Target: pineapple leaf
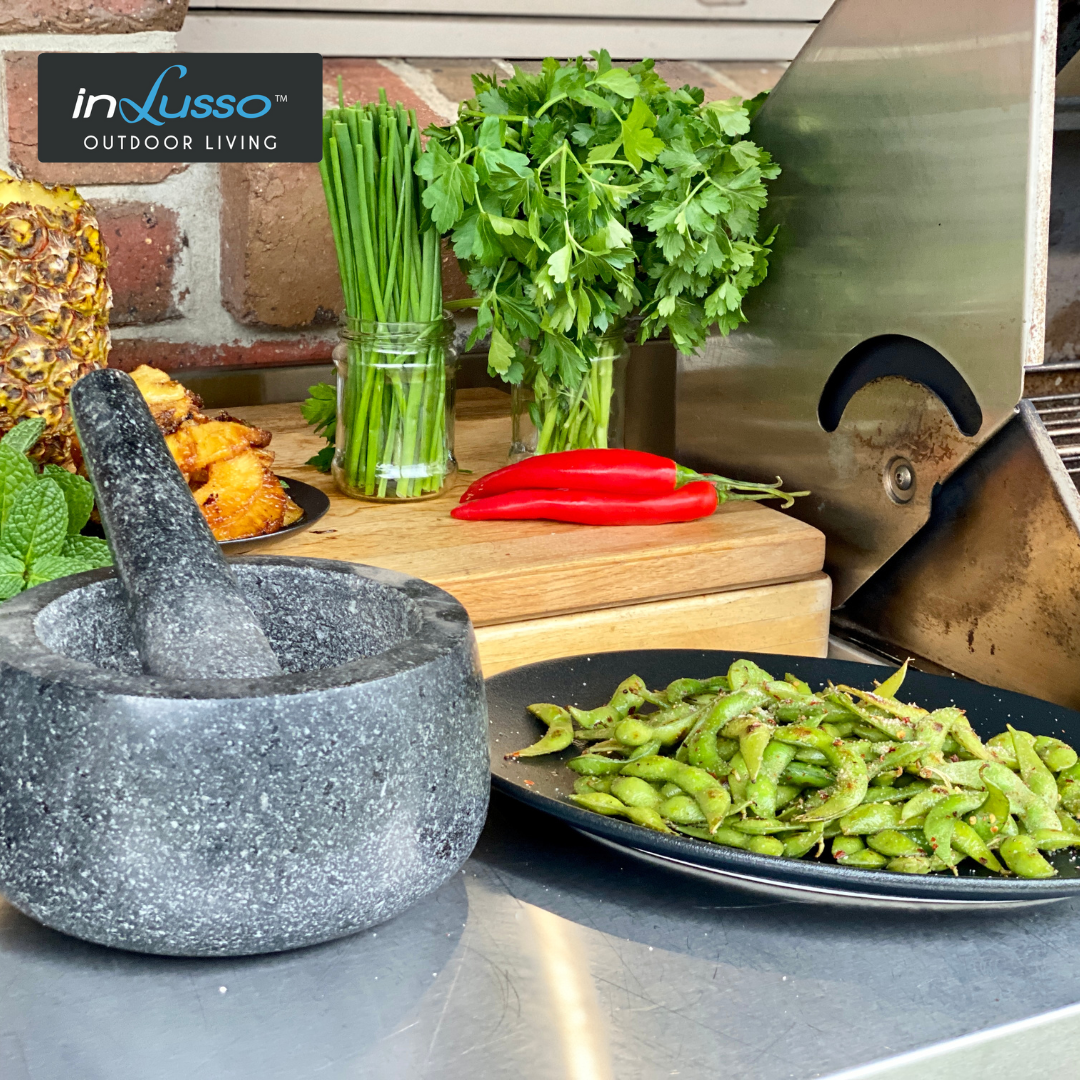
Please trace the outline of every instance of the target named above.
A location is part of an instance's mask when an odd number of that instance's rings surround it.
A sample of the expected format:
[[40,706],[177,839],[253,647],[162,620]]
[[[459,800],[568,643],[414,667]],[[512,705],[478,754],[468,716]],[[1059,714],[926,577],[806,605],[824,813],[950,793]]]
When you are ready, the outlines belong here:
[[25,576],[25,566],[19,559],[6,554],[0,553],[0,600],[7,600],[25,589],[26,585]]
[[54,554],[44,556],[31,563],[27,571],[27,587],[31,587],[63,577],[82,572],[94,568],[82,559],[65,557],[61,555]]
[[44,557],[59,554],[67,534],[68,514],[64,496],[58,484],[49,478],[42,478],[37,482],[25,487],[15,496],[5,525],[0,533],[0,550],[30,566]]
[[105,540],[96,537],[76,535],[68,535],[59,554],[64,557],[77,559],[87,564],[86,569],[106,567],[112,565],[111,553]]
[[37,475],[33,466],[23,451],[17,449],[10,443],[11,433],[0,444],[0,537],[8,522],[13,504],[19,494],[36,483]]
[[44,468],[44,475],[58,484],[62,491],[67,505],[68,515],[67,532],[72,535],[80,533],[89,520],[94,504],[94,493],[91,484],[84,478],[53,464],[47,464]]
[[43,433],[46,421],[42,418],[25,419],[14,426],[3,438],[3,445],[8,447],[23,455],[35,445]]

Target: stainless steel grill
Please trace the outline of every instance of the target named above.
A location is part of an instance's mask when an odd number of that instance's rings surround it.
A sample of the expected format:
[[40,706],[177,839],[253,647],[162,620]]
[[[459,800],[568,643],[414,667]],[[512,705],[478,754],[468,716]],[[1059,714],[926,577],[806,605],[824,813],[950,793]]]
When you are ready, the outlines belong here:
[[1036,397],[1029,399],[1036,410],[1069,475],[1080,490],[1080,395],[1073,394]]
[[834,581],[835,629],[890,655],[912,655],[975,679],[1080,708],[1080,384],[1062,368],[1034,400],[1020,400],[1025,366],[1043,362],[1056,40],[1056,0],[837,0],[759,113],[753,131],[785,170],[772,188],[765,227],[778,227],[773,268],[746,303],[747,327],[679,362],[677,450],[686,463],[752,479],[776,476],[814,493],[792,510],[826,533],[826,565]]

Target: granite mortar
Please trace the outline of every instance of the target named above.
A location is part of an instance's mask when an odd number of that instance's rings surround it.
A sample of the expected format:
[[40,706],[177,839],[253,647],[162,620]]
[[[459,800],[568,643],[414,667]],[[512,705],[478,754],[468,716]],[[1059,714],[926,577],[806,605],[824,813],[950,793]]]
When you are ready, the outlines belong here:
[[463,864],[480,834],[488,801],[487,715],[475,640],[466,612],[454,598],[425,582],[386,570],[324,560],[252,555],[231,561],[242,591],[266,632],[284,674],[254,679],[177,679],[144,675],[113,571],[94,571],[38,586],[0,606],[0,892],[23,912],[52,928],[107,946],[167,955],[222,956],[272,952],[342,937],[389,919],[441,884]]

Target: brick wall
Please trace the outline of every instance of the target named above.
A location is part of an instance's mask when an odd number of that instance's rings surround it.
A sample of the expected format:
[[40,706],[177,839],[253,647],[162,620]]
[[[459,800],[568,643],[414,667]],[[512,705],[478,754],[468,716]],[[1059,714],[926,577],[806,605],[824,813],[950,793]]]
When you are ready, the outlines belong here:
[[[36,55],[41,51],[172,51],[188,0],[0,0],[0,167],[47,182],[75,183],[97,210],[110,255],[110,274],[114,295],[112,364],[128,369],[146,361],[171,371],[326,363],[330,356],[341,299],[332,240],[315,164],[42,164],[36,157]],[[453,116],[459,99],[471,94],[471,71],[513,68],[504,60],[327,59],[324,63],[324,98],[334,103],[340,74],[347,100],[374,100],[380,87],[416,110],[422,122],[443,122]],[[754,94],[776,83],[783,69],[780,64],[664,62],[657,65],[669,82],[702,85],[709,98]],[[452,253],[444,256],[444,290],[449,299],[468,294]]]

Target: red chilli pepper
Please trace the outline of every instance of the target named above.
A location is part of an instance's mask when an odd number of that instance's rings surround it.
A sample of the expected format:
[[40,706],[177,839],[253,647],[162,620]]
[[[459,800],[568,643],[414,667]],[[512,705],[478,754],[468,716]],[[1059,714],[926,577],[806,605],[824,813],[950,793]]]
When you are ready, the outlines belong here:
[[782,499],[784,507],[791,506],[795,496],[808,493],[787,493],[778,489],[782,482],[778,476],[775,485],[742,482],[711,474],[701,474],[678,464],[672,459],[639,451],[616,449],[581,449],[534,456],[491,473],[474,482],[461,497],[461,504],[524,489],[565,489],[607,494],[624,498],[662,498],[704,480],[715,489],[719,504],[732,500]]
[[638,498],[592,491],[544,489],[522,489],[506,491],[459,505],[450,512],[453,517],[463,520],[540,519],[589,525],[647,525],[690,521],[711,515],[717,508],[719,500],[716,487],[703,480],[690,483],[674,491],[653,498]]

